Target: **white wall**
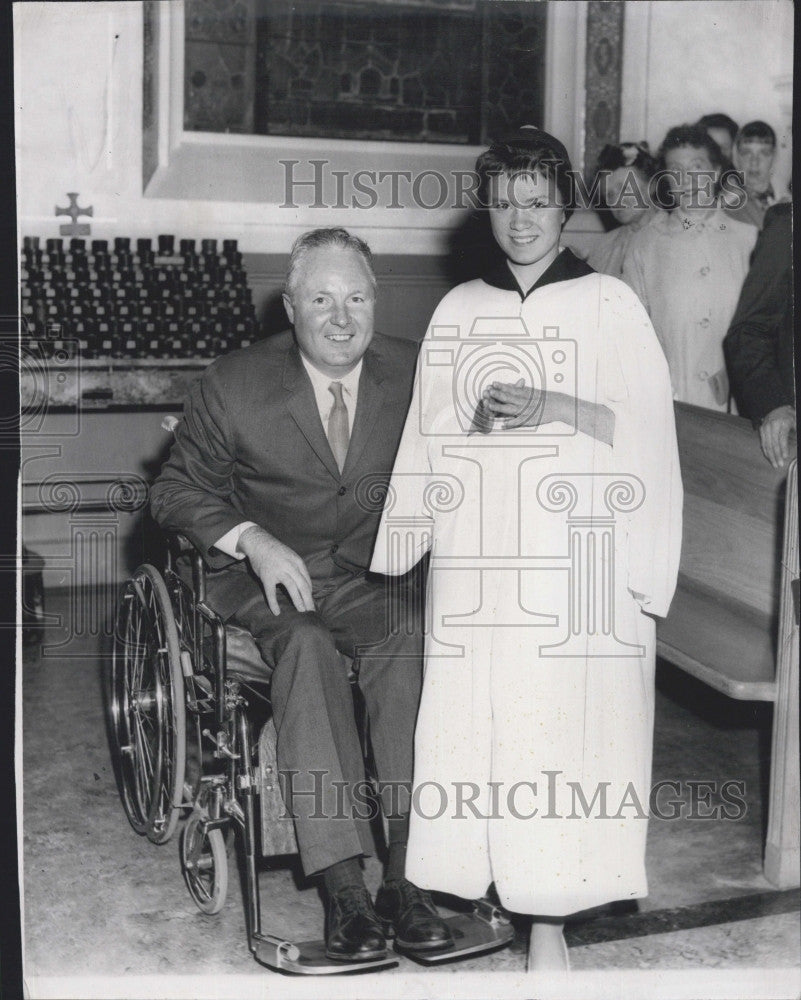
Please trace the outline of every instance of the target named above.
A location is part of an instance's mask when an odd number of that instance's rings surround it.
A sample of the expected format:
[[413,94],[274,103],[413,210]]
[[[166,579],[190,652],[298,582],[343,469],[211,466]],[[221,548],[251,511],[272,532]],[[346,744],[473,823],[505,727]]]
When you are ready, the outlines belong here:
[[[137,2],[46,3],[14,4],[16,145],[19,229],[23,232],[57,237],[59,224],[69,220],[54,218],[54,205],[67,205],[66,191],[80,192],[80,206],[94,205],[93,236],[120,235],[153,235],[179,223],[180,205],[166,212],[160,202],[144,199],[141,190],[142,51],[142,4]],[[187,205],[182,207],[194,215],[194,207]]]
[[626,60],[632,77],[627,94],[624,87],[623,139],[647,139],[655,150],[671,126],[695,121],[705,113],[724,112],[741,125],[756,119],[765,120],[775,128],[781,149],[773,175],[780,185],[789,179],[791,168],[790,134],[792,91],[794,10],[792,0],[657,0],[651,3],[627,3],[626,26],[630,44],[626,48]]

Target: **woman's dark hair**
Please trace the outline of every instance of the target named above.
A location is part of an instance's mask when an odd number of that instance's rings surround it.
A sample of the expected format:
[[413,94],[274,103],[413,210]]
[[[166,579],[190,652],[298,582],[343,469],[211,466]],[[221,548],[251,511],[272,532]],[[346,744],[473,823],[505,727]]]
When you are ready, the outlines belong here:
[[574,187],[571,163],[564,145],[552,135],[532,126],[523,126],[510,135],[492,142],[491,147],[478,157],[475,168],[479,178],[478,197],[482,206],[489,205],[489,185],[493,178],[504,175],[540,173],[554,182],[563,203],[566,223],[574,208]]
[[[590,191],[595,191],[598,175],[604,172],[611,172],[622,167],[627,167],[639,170],[648,182],[658,171],[658,162],[651,153],[647,142],[643,140],[638,143],[626,142],[604,146],[598,156],[595,173]],[[598,205],[592,204],[608,232],[621,224],[615,219],[606,203],[603,188],[597,185]]]
[[739,128],[736,122],[730,117],[724,113],[711,113],[701,117],[696,124],[706,130],[710,128],[722,129],[728,132],[733,143],[738,132]]
[[631,167],[637,169],[649,180],[657,171],[658,167],[657,160],[651,153],[647,142],[643,141],[638,143],[628,142],[605,145],[598,156],[596,173],[603,171],[613,171],[622,167]]
[[726,160],[719,146],[703,127],[696,125],[683,124],[670,129],[664,139],[658,152],[660,170],[665,168],[665,155],[671,150],[687,147],[702,149],[706,151],[713,166],[720,169],[726,166]]
[[[684,124],[672,128],[668,131],[658,151],[659,173],[666,170],[665,158],[669,151],[687,147],[705,150],[713,167],[720,172],[712,190],[714,196],[719,195],[723,173],[731,167],[719,146],[701,125]],[[671,206],[675,208],[675,202],[669,192],[667,177],[660,177],[657,188],[658,203],[663,207]]]

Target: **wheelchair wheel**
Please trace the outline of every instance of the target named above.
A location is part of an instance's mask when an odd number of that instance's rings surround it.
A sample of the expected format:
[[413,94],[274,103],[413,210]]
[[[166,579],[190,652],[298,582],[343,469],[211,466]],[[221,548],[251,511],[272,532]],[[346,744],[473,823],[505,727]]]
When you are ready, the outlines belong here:
[[202,912],[211,915],[218,913],[224,905],[228,886],[228,866],[225,842],[222,831],[218,828],[203,832],[203,823],[207,818],[206,814],[195,809],[183,828],[180,843],[180,858],[186,884],[195,903]]
[[122,801],[129,820],[135,830],[157,844],[165,843],[174,833],[182,800],[186,749],[186,724],[184,687],[177,630],[167,589],[159,572],[149,564],[139,567],[126,586],[120,606],[115,630],[110,699],[111,729],[120,766]]

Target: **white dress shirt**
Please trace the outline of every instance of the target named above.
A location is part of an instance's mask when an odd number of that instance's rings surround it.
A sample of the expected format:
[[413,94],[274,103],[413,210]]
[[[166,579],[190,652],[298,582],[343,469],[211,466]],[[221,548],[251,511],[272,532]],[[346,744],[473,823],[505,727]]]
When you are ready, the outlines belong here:
[[[334,404],[334,396],[328,389],[333,381],[340,381],[343,387],[343,398],[348,414],[349,434],[352,434],[354,417],[358,398],[358,387],[362,366],[361,359],[351,372],[339,379],[334,379],[319,370],[301,353],[301,359],[311,382],[318,410],[324,431],[327,433],[328,420]],[[230,530],[215,542],[215,548],[238,560],[245,559],[244,553],[237,550],[238,539],[246,529],[255,525],[254,521],[244,521]]]

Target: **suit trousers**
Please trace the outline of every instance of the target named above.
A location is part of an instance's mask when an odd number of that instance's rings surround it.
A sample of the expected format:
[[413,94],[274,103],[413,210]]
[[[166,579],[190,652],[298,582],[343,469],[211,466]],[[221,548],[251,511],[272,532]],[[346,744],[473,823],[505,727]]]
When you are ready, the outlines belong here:
[[252,599],[232,616],[233,621],[251,632],[266,664],[271,668],[271,700],[277,736],[277,764],[286,806],[293,811],[302,865],[307,876],[353,856],[373,853],[362,751],[355,716],[353,695],[343,654],[356,660],[359,687],[364,698],[370,738],[379,784],[385,786],[381,798],[384,815],[407,815],[413,769],[413,737],[422,684],[423,620],[419,587],[408,580],[346,574],[314,585],[315,612],[298,612],[283,591],[279,589],[280,615],[274,616],[262,595]]

